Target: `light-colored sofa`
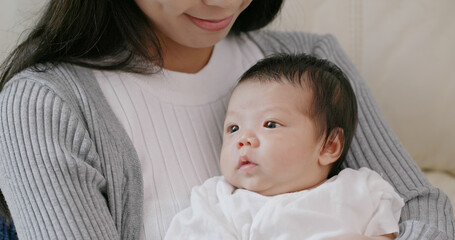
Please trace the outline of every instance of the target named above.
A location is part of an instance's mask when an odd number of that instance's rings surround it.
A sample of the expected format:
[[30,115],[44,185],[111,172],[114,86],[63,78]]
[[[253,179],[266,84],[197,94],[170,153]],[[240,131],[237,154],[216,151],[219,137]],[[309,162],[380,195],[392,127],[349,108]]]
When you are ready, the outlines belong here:
[[[452,203],[455,203],[455,105],[455,0],[383,0],[379,1],[363,0],[286,0],[282,13],[270,28],[292,31],[308,31],[320,33],[330,33],[336,36],[369,85],[385,117],[406,148],[434,185],[442,189],[450,196]],[[4,58],[7,52],[16,44],[21,32],[33,23],[39,9],[48,1],[44,0],[1,0],[0,15],[0,61]]]

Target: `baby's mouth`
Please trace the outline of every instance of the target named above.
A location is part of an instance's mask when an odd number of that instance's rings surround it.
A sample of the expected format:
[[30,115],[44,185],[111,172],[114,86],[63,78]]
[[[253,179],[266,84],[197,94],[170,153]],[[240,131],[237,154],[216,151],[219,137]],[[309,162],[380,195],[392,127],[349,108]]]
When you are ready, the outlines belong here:
[[240,156],[238,162],[237,169],[242,171],[245,172],[249,171],[257,166],[257,164],[253,162],[250,161],[247,156]]

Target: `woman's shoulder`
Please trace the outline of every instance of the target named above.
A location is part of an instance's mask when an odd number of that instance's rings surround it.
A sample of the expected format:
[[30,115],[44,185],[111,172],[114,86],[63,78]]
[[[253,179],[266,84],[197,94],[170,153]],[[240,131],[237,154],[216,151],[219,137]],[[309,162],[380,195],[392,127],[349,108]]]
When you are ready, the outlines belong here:
[[11,95],[12,91],[16,93],[21,92],[38,92],[42,90],[50,91],[63,100],[68,102],[72,102],[79,105],[77,100],[83,98],[88,95],[88,92],[94,91],[98,88],[96,80],[91,69],[82,67],[76,65],[65,63],[60,63],[58,64],[40,64],[26,69],[13,76],[4,86],[1,93],[9,93],[10,97],[15,97]]
[[47,63],[45,64],[40,64],[33,66],[27,68],[12,77],[5,86],[14,85],[20,84],[20,82],[28,82],[38,84],[51,89],[56,90],[64,90],[72,85],[78,85],[83,84],[84,79],[90,78],[94,78],[92,73],[90,69],[84,68],[72,64],[64,63],[55,64]]
[[53,101],[63,103],[75,114],[81,117],[89,114],[86,109],[93,109],[95,105],[99,105],[104,103],[102,93],[91,69],[78,66],[71,64],[62,63],[60,64],[43,64],[28,68],[15,75],[5,84],[0,93],[0,106],[14,112],[17,107],[14,103],[23,102],[33,102],[38,106],[51,106]]
[[335,41],[337,40],[330,34],[321,34],[308,32],[296,31],[285,31],[263,30],[246,33],[246,36],[258,45],[263,51],[267,55],[275,53],[314,53],[316,49],[325,48],[325,44]]

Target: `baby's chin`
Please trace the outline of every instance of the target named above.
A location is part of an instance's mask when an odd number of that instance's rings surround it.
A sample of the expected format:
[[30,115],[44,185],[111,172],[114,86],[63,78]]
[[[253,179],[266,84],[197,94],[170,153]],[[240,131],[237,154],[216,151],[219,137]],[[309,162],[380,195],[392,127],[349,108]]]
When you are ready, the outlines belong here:
[[251,190],[249,190],[265,196],[273,196],[283,194],[288,192],[286,191],[285,191],[273,188],[268,188],[270,189]]
[[283,189],[278,186],[267,186],[258,182],[253,181],[255,180],[243,181],[245,182],[239,181],[230,181],[226,177],[226,181],[230,184],[236,189],[242,189],[257,193],[266,196],[272,196],[287,193],[287,189]]
[[257,193],[264,196],[272,196],[301,191],[306,189],[304,188],[297,188],[289,186],[275,185],[263,185],[259,184],[243,183],[235,183],[237,182],[232,183],[228,181],[235,189],[242,189]]

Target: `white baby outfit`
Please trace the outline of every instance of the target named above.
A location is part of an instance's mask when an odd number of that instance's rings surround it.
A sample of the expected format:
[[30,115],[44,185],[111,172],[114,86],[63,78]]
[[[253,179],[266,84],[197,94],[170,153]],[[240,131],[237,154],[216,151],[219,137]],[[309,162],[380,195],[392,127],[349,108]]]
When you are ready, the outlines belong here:
[[243,189],[236,189],[225,181],[224,177],[214,177],[207,180],[203,185],[193,188],[191,198],[191,206],[176,215],[171,224],[165,239],[234,239],[251,240],[278,239],[282,240],[295,239],[315,240],[350,233],[356,233],[368,236],[377,236],[392,233],[398,233],[398,223],[402,207],[404,203],[401,197],[394,191],[393,187],[374,171],[366,168],[362,168],[358,170],[345,169],[336,176],[312,189],[272,196],[265,196]]

